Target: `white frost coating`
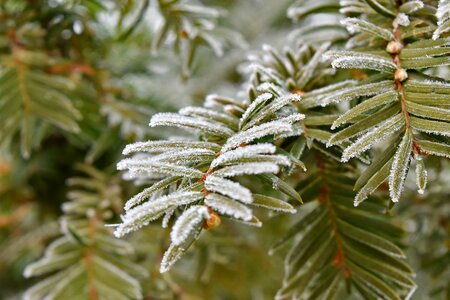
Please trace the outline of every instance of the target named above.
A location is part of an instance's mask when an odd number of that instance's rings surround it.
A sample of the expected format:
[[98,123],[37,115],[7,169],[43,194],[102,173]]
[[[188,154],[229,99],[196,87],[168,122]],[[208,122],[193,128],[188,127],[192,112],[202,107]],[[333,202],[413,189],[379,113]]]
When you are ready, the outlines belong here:
[[228,164],[226,163],[237,161],[242,158],[246,158],[254,156],[258,154],[271,154],[275,153],[276,149],[274,145],[266,143],[262,143],[260,144],[244,146],[224,153],[219,156],[214,160],[213,160],[211,164],[211,169],[221,165]]
[[325,51],[330,47],[331,43],[330,42],[326,42],[321,45],[321,46],[317,48],[312,58],[309,59],[308,63],[304,66],[302,68],[302,73],[300,77],[298,78],[297,82],[301,83],[300,89],[303,89],[306,85],[312,78],[312,77],[317,70],[318,65],[322,60],[322,56]]
[[301,120],[305,119],[305,115],[300,113],[296,113],[289,115],[289,116],[278,119],[276,121],[289,123],[290,124],[297,122]]
[[185,249],[177,246],[173,244],[171,244],[164,254],[160,265],[160,273],[164,273],[170,270],[174,263],[179,260],[182,255],[185,251]]
[[401,11],[407,14],[410,14],[424,7],[424,3],[422,1],[418,0],[413,0],[405,3],[401,6]]
[[422,156],[418,155],[415,155],[416,165],[415,174],[416,172],[416,182],[418,189],[418,193],[423,195],[427,184],[427,171],[424,164]]
[[387,59],[382,57],[378,57],[374,55],[365,54],[358,56],[346,56],[333,59],[332,64],[331,62],[333,68],[338,68],[351,69],[355,68],[360,69],[368,69],[375,70],[383,72],[393,72],[396,68],[395,64],[391,61]]
[[222,196],[217,194],[208,194],[205,199],[205,204],[212,208],[214,210],[224,215],[228,215],[234,218],[239,219],[246,221],[250,221],[253,217],[251,209],[244,205],[238,202],[228,198]]
[[214,107],[218,105],[227,103],[230,104],[235,103],[235,100],[214,94],[210,94],[208,95],[207,95],[205,100],[204,102],[204,106],[210,108]]
[[343,88],[347,88],[353,86],[354,86],[360,82],[356,80],[347,80],[340,82],[332,84],[331,84],[322,88],[316,89],[312,91],[307,93],[308,96],[319,95],[320,95],[336,91],[336,90],[340,90]]
[[205,181],[205,188],[209,191],[217,192],[224,195],[247,204],[252,202],[253,200],[252,194],[250,190],[237,183],[230,180],[214,176],[212,175],[208,175]]
[[433,39],[435,40],[439,38],[442,33],[450,31],[450,27],[448,23],[450,22],[450,1],[448,0],[440,0],[438,8],[436,14],[438,21],[437,23],[438,27],[433,34]]
[[448,0],[440,0],[439,3],[438,10],[437,8],[436,16],[438,19],[438,25],[441,25],[443,22],[442,18],[450,18],[450,1]]
[[123,217],[122,215],[122,223],[118,225],[114,233],[115,237],[121,237],[146,225],[150,222],[160,217],[163,212],[170,208],[183,205],[186,205],[199,200],[203,199],[204,195],[200,192],[184,191],[186,192],[176,192],[166,196],[163,196],[153,201],[150,201],[135,207],[127,211]]
[[340,23],[345,26],[348,31],[352,34],[363,31],[367,32],[382,38],[389,41],[394,39],[393,33],[388,30],[380,27],[376,25],[361,19],[353,18],[347,18],[343,20],[342,19]]
[[173,163],[179,165],[193,162],[197,162],[206,161],[215,157],[215,152],[210,150],[204,149],[185,149],[187,150],[175,151],[170,151],[151,157],[145,161],[152,162],[156,162],[154,161],[163,162]]
[[344,101],[349,101],[358,97],[365,96],[370,96],[383,93],[394,90],[394,86],[390,80],[382,81],[381,82],[349,87],[330,92],[322,95],[318,97],[318,105],[325,106],[331,103],[338,103]]
[[117,165],[117,170],[128,170],[129,175],[133,176],[134,175],[147,174],[151,172],[162,174],[177,176],[182,176],[190,178],[198,178],[202,177],[203,173],[199,170],[178,165],[165,162],[154,161],[150,159],[145,160],[132,158],[127,158],[120,161]]
[[209,109],[201,107],[195,107],[189,106],[184,108],[183,108],[178,112],[182,115],[189,116],[199,116],[207,118],[218,121],[230,123],[234,123],[238,120],[236,118],[228,114],[223,113]]
[[[275,114],[278,111],[287,105],[291,103],[300,101],[301,99],[302,98],[298,95],[294,94],[286,94],[288,95],[283,95],[275,99],[269,104],[256,113],[253,117],[242,129],[248,128],[252,126],[253,126],[266,118],[267,116]],[[240,126],[242,125],[244,124],[240,124]]]
[[378,95],[364,101],[346,112],[333,122],[331,129],[333,130],[340,126],[340,125],[344,124],[365,112],[376,107],[390,103],[398,100],[399,95],[397,91],[390,91],[390,92],[378,94]]
[[277,164],[268,162],[255,162],[253,163],[241,163],[237,165],[228,166],[220,169],[212,173],[214,176],[221,177],[232,177],[242,175],[258,174],[271,173],[275,174],[279,172],[279,167]]
[[410,25],[410,21],[408,16],[407,15],[403,13],[398,13],[396,17],[393,22],[393,25],[394,27],[403,26],[405,27]]
[[269,93],[264,93],[260,95],[248,106],[241,118],[239,122],[239,126],[242,126],[243,121],[248,119],[249,115],[254,112],[255,108],[256,108],[261,104],[265,102],[273,97],[273,95]]
[[179,149],[190,149],[194,148],[201,149],[206,149],[215,151],[219,151],[221,147],[217,144],[209,142],[194,141],[184,140],[172,140],[168,141],[154,141],[138,142],[129,144],[125,147],[122,154],[126,155],[137,152],[155,153],[169,151]]
[[356,156],[361,153],[370,148],[373,144],[382,140],[388,136],[401,129],[404,125],[404,120],[402,114],[398,114],[395,116],[390,118],[380,125],[375,127],[371,130],[359,138],[352,144],[344,150],[341,160],[343,162],[347,162],[351,158]]
[[209,215],[207,207],[199,205],[192,206],[182,213],[175,223],[170,234],[172,242],[174,245],[178,246],[182,244],[191,236],[193,231],[198,230],[203,220],[208,219]]
[[[281,95],[286,92],[282,89],[278,86],[272,83],[268,82],[263,82],[255,89],[260,92],[269,92],[274,94],[277,96]],[[283,86],[282,84],[281,86]]]
[[168,227],[170,220],[176,209],[174,208],[170,209],[168,209],[163,218],[162,223],[162,228],[168,228]]
[[232,149],[237,147],[243,144],[249,143],[257,139],[270,135],[280,134],[284,133],[288,133],[292,131],[292,127],[290,124],[276,120],[270,122],[255,126],[247,130],[238,133],[233,136],[227,140],[227,143],[223,146],[222,151],[225,152]]
[[283,86],[284,82],[283,81],[273,69],[264,67],[260,64],[256,63],[253,63],[248,66],[248,67],[251,72],[258,72],[268,77],[268,79],[273,79],[276,83],[277,85],[282,86]]
[[[427,79],[428,80],[420,81],[414,80],[410,80],[410,84],[413,85],[413,84],[420,85],[426,85],[430,87],[435,87],[437,84],[439,87],[446,88],[450,88],[450,84],[442,81],[435,80],[431,80]],[[450,43],[450,38],[449,41]]]
[[404,135],[393,158],[388,180],[389,186],[390,196],[393,202],[398,202],[403,189],[405,180],[408,172],[412,147],[412,139],[413,139],[411,131],[407,130]]
[[175,113],[158,113],[153,116],[149,124],[150,127],[163,126],[173,126],[182,128],[190,130],[195,130],[200,132],[214,135],[225,136],[230,136],[234,134],[234,131],[218,122],[211,121],[207,121],[203,119],[185,116]]

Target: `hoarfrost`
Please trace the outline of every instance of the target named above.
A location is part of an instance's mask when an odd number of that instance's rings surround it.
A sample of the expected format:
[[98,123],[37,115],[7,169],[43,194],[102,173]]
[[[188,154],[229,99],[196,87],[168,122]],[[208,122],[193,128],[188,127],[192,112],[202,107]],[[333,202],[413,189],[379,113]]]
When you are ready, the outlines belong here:
[[180,215],[172,228],[170,236],[173,244],[179,246],[185,242],[192,234],[192,232],[198,230],[200,225],[202,221],[209,218],[209,215],[207,207],[199,205],[195,205],[190,207]]
[[205,188],[209,191],[211,191],[219,193],[244,203],[251,203],[253,200],[251,191],[238,183],[234,182],[230,180],[214,176],[212,175],[208,175],[205,181]]
[[232,216],[233,218],[240,219],[246,221],[250,221],[253,217],[251,209],[240,203],[226,197],[216,194],[210,194],[206,196],[205,203],[210,207],[221,214]]

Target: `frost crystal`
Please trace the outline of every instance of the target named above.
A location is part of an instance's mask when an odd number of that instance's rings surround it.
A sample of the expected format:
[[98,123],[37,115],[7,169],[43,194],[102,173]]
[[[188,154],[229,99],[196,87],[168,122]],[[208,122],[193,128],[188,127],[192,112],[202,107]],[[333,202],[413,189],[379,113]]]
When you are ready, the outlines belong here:
[[408,16],[407,15],[403,13],[399,13],[395,19],[394,18],[393,25],[394,27],[403,26],[405,27],[410,25],[410,21]]
[[272,98],[273,96],[272,94],[268,93],[264,93],[260,95],[259,95],[249,106],[245,111],[240,120],[239,125],[240,126],[242,126],[242,123],[249,118],[249,117],[254,111],[257,108],[268,100]]
[[230,136],[234,134],[234,131],[220,123],[192,117],[185,116],[175,113],[159,113],[153,116],[149,124],[150,127],[161,126],[173,126],[182,128],[190,130],[195,130],[204,133],[213,135],[226,136]]
[[173,244],[178,246],[184,243],[192,234],[192,232],[197,231],[203,220],[209,218],[208,209],[204,206],[194,205],[182,213],[182,215],[178,218],[173,227],[170,235]]
[[412,142],[413,138],[410,130],[407,130],[404,135],[402,139],[394,156],[390,171],[389,178],[389,185],[390,195],[393,202],[398,202],[401,194],[408,171],[409,167],[411,150],[412,150]]
[[434,33],[432,38],[435,40],[439,38],[442,34],[449,31],[450,29],[450,1],[448,0],[440,0],[438,8],[436,14],[436,18],[437,16],[438,20],[437,24],[438,26]]
[[415,155],[416,165],[415,174],[416,172],[416,182],[418,189],[418,193],[423,195],[427,184],[427,170],[426,170],[422,156],[418,155]]
[[276,120],[256,126],[244,131],[240,132],[229,138],[226,144],[222,148],[223,152],[230,150],[239,146],[243,144],[249,143],[257,139],[270,135],[288,133],[292,131],[292,127],[290,124]]
[[364,20],[359,19],[355,18],[347,18],[343,20],[342,19],[341,24],[345,26],[348,31],[352,34],[363,31],[367,32],[382,38],[389,41],[390,40],[395,39],[393,35],[390,31],[373,24]]
[[294,114],[290,114],[289,116],[278,119],[275,121],[284,122],[291,124],[299,121],[305,119],[305,115],[300,113],[292,113]]
[[168,228],[168,227],[170,220],[174,213],[176,209],[174,208],[170,209],[168,209],[164,216],[163,220],[162,221],[162,228]]
[[237,102],[236,104],[236,101],[230,98],[225,97],[217,95],[218,94],[209,94],[206,98],[204,104],[204,106],[210,108],[214,107],[218,105],[227,105],[234,104],[238,106],[239,106]]
[[275,153],[276,149],[274,145],[266,143],[261,143],[263,144],[250,145],[226,152],[217,157],[211,164],[211,168],[212,168],[232,162],[235,162],[243,158],[248,158],[254,156],[258,154],[271,154]]
[[284,94],[284,91],[278,86],[272,83],[268,82],[262,82],[257,88],[258,91],[261,92],[268,92],[272,93],[277,96]]
[[240,203],[226,197],[216,194],[210,194],[206,196],[205,203],[210,207],[221,214],[230,216],[234,218],[239,219],[246,221],[250,221],[253,217],[251,209]]
[[199,107],[189,107],[191,106],[183,108],[178,112],[182,115],[189,116],[197,116],[218,121],[227,124],[231,124],[236,123],[237,119],[231,115],[215,111],[210,109]]
[[215,152],[210,150],[204,149],[185,149],[187,150],[175,151],[171,151],[152,157],[146,161],[154,161],[165,162],[178,164],[186,164],[194,162],[198,162],[207,161],[215,157]]
[[332,124],[331,129],[333,130],[341,125],[346,123],[369,110],[398,100],[400,94],[396,91],[389,91],[391,92],[383,93],[379,94],[369,99],[368,99],[352,108],[342,115]]
[[351,158],[361,153],[370,148],[373,144],[382,140],[393,133],[401,129],[404,125],[404,120],[402,115],[398,114],[384,122],[383,124],[376,127],[371,130],[362,136],[352,144],[344,150],[341,161],[346,162]]
[[117,164],[117,170],[129,170],[130,175],[148,174],[150,172],[155,172],[155,173],[171,175],[176,176],[182,176],[190,178],[201,178],[204,174],[199,170],[178,165],[164,162],[155,161],[151,159],[144,160],[142,159],[128,158],[121,161]]
[[[289,95],[284,95],[276,98],[269,104],[260,110],[261,111],[256,112],[254,116],[252,116],[251,121],[247,124],[241,129],[245,129],[250,127],[265,119],[267,116],[275,114],[278,111],[282,108],[289,104],[293,102],[300,101],[301,99],[299,95],[293,94],[287,94]],[[240,126],[242,126],[242,123],[240,123]]]
[[343,88],[347,88],[351,86],[354,86],[359,83],[357,80],[346,80],[344,81],[328,85],[322,88],[316,89],[308,93],[308,96],[319,95],[325,94],[331,92],[338,90],[340,90]]
[[372,55],[368,54],[361,54],[351,53],[351,55],[347,55],[344,53],[339,53],[337,54],[325,54],[324,57],[329,58],[335,57],[332,61],[332,67],[336,68],[353,69],[368,69],[373,70],[390,73],[396,69],[396,65],[390,60],[381,56]]
[[284,84],[283,80],[282,80],[274,70],[270,68],[267,68],[261,65],[256,63],[252,63],[248,68],[253,72],[258,72],[264,75],[270,80],[270,79],[274,80],[277,85],[279,86],[283,86]]
[[158,219],[167,209],[183,205],[186,205],[199,200],[203,199],[204,195],[200,192],[195,192],[187,191],[185,192],[176,192],[166,196],[163,196],[153,201],[150,201],[128,210],[124,216],[122,216],[122,223],[118,225],[114,233],[115,237],[121,237],[128,233],[147,225],[151,221]]
[[242,175],[270,173],[279,173],[279,168],[277,164],[268,162],[262,162],[260,163],[241,163],[237,165],[230,166],[222,168],[214,172],[213,175],[219,177],[232,177]]
[[209,191],[217,192],[224,195],[244,203],[250,203],[253,201],[252,194],[250,190],[237,183],[230,180],[218,177],[212,175],[208,175],[205,181],[205,188]]
[[171,244],[164,254],[160,265],[160,273],[164,273],[168,271],[173,265],[174,263],[180,259],[182,255],[185,251],[185,249],[177,246],[173,244]]
[[331,103],[338,103],[344,101],[349,101],[358,97],[363,96],[369,96],[383,93],[395,90],[391,80],[381,81],[382,82],[361,85],[357,86],[349,87],[341,89],[324,94],[317,97],[317,101],[321,106],[325,106]]

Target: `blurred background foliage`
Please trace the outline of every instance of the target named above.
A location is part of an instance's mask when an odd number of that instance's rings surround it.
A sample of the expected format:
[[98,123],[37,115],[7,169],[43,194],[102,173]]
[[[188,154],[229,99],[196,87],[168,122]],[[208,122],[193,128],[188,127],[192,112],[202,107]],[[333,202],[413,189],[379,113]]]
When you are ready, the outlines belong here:
[[[24,280],[23,273],[26,265],[40,257],[48,244],[61,235],[60,227],[61,205],[68,200],[67,193],[72,189],[69,178],[84,176],[78,165],[82,164],[102,174],[102,184],[120,186],[119,201],[123,202],[138,189],[117,175],[115,166],[125,145],[133,141],[171,136],[172,131],[150,130],[147,124],[151,115],[160,111],[173,111],[188,105],[202,103],[206,95],[212,92],[228,96],[235,96],[248,76],[244,72],[248,54],[259,53],[262,43],[278,47],[311,41],[319,42],[333,38],[335,43],[344,43],[349,35],[339,23],[338,1],[323,1],[324,5],[315,5],[313,1],[302,1],[297,7],[292,0],[214,0],[208,1],[131,0],[1,0],[0,6],[0,299],[19,299],[34,279]],[[126,239],[136,248],[132,259],[149,273],[140,280],[145,299],[272,299],[279,287],[283,276],[283,258],[288,250],[284,248],[271,257],[267,251],[300,215],[282,216],[266,213],[261,229],[249,228],[225,221],[225,225],[203,235],[195,247],[170,273],[159,274],[159,262],[169,242],[168,231],[153,223]],[[434,183],[425,197],[411,193],[391,214],[402,216],[398,221],[408,232],[405,244],[414,245],[408,251],[408,262],[418,271],[416,281],[420,287],[413,299],[450,299],[450,216],[449,159],[443,162],[429,161],[437,170],[430,178]],[[122,205],[111,204],[113,213],[108,218],[108,223],[118,219]],[[362,73],[352,72],[352,76],[359,79]],[[448,69],[440,72],[448,78]],[[105,200],[101,194],[97,201]]]

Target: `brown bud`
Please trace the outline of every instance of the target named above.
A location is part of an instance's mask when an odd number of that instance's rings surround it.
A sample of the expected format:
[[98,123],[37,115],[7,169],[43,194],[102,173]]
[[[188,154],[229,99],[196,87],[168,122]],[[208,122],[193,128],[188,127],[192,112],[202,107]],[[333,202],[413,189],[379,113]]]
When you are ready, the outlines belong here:
[[401,51],[403,47],[402,43],[401,43],[397,41],[390,41],[387,46],[386,49],[386,51],[392,54],[397,54]]
[[183,38],[187,38],[189,37],[189,33],[185,30],[181,30],[179,33],[180,37]]
[[221,220],[219,215],[215,212],[210,209],[209,210],[209,218],[206,220],[205,221],[203,227],[206,229],[211,229],[217,227],[221,224]]
[[395,80],[402,82],[408,78],[408,75],[406,70],[402,68],[396,70],[394,76]]
[[294,94],[296,94],[300,96],[302,96],[306,93],[302,90],[295,90],[291,92]]

